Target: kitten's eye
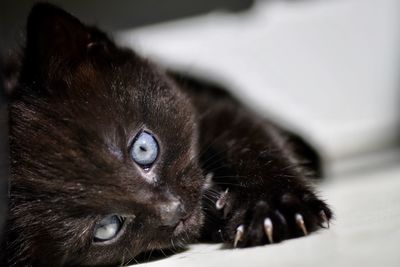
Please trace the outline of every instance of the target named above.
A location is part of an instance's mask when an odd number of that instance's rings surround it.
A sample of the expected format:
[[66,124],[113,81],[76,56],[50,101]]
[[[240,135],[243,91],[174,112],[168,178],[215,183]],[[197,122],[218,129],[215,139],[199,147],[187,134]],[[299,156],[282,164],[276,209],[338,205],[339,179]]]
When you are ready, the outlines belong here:
[[158,155],[158,145],[156,139],[150,134],[146,132],[141,132],[136,138],[131,149],[131,155],[133,160],[138,164],[145,168],[148,167],[154,163]]
[[96,226],[94,233],[94,242],[102,242],[110,240],[117,236],[117,235],[121,229],[122,225],[122,219],[120,216],[114,215],[109,215],[102,219]]

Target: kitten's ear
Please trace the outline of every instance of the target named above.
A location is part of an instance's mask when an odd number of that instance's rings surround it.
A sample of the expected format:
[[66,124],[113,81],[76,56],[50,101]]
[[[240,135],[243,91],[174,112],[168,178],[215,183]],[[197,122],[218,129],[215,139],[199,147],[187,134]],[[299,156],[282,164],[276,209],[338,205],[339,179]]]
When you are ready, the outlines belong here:
[[24,62],[25,75],[31,76],[34,73],[41,75],[47,73],[49,69],[54,68],[54,64],[61,66],[68,66],[72,64],[80,62],[86,58],[90,49],[100,43],[104,46],[110,42],[104,34],[94,28],[88,27],[81,23],[78,19],[61,9],[50,4],[44,3],[39,3],[34,6],[29,15],[27,25],[27,35]]

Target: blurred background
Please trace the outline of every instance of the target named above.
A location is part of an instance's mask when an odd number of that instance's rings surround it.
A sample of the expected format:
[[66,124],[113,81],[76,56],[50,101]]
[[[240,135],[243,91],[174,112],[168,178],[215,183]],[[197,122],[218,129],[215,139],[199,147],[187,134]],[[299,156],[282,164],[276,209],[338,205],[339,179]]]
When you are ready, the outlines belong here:
[[[326,265],[326,259],[335,256],[331,266],[343,264],[350,266],[361,263],[368,267],[384,263],[385,266],[400,266],[400,259],[394,245],[399,241],[400,208],[392,203],[400,203],[400,86],[400,0],[205,0],[199,1],[177,0],[121,0],[53,1],[87,23],[96,25],[110,33],[119,44],[133,48],[141,54],[166,67],[218,83],[228,88],[243,102],[262,116],[269,118],[299,134],[315,147],[321,157],[325,174],[329,181],[322,188],[337,210],[339,230],[327,233],[320,239],[308,242],[325,250],[320,254],[320,264]],[[0,46],[3,54],[22,43],[26,17],[34,1],[21,0],[17,1],[0,1]],[[302,252],[303,261],[296,262],[296,266],[308,266],[316,260],[306,247],[290,247]],[[6,149],[5,115],[1,117],[2,149]],[[275,262],[275,266],[294,266],[287,256],[285,261]],[[289,255],[294,251],[275,251],[270,256]],[[361,259],[365,254],[378,256]],[[344,255],[353,260],[344,262]],[[226,260],[236,257],[229,254]],[[175,261],[170,266],[178,266]]]

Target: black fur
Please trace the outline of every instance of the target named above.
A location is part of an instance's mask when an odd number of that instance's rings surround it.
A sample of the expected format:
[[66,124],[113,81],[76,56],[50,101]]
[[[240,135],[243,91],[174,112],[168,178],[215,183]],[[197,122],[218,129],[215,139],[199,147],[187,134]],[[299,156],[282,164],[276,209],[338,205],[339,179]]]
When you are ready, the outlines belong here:
[[[2,245],[3,259],[1,266],[107,266],[130,262],[140,252],[169,247],[180,247],[197,240],[233,242],[236,228],[243,223],[246,232],[237,246],[244,247],[269,243],[262,229],[263,218],[270,217],[274,224],[274,241],[300,236],[302,232],[294,221],[294,213],[301,213],[309,231],[318,229],[323,221],[319,214],[322,209],[330,219],[331,212],[324,202],[319,199],[307,181],[311,175],[301,164],[306,158],[304,144],[272,124],[258,118],[222,89],[186,77],[164,72],[131,51],[117,47],[104,33],[93,27],[86,26],[69,14],[49,4],[36,4],[28,19],[26,44],[16,85],[9,92],[11,175],[11,192],[6,237]],[[159,140],[160,156],[150,171],[144,171],[133,162],[128,153],[133,137],[143,128],[149,131]],[[93,244],[93,230],[97,222],[109,213],[126,216],[121,236],[108,244]],[[178,232],[176,225],[166,226],[159,208],[170,203],[172,199],[179,199],[182,204],[181,224]],[[217,210],[214,203],[228,187],[229,191],[224,209]],[[212,180],[206,179],[213,173]]]

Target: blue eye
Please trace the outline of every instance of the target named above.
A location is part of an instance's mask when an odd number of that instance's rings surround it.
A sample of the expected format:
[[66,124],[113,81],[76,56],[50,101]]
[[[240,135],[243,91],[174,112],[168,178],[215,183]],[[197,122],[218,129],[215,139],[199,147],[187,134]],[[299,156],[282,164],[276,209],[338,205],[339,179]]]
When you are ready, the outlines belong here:
[[154,163],[158,155],[159,151],[157,142],[155,138],[150,134],[144,131],[139,134],[136,138],[132,146],[131,151],[131,156],[134,161],[142,167],[148,167]]
[[116,215],[109,215],[102,219],[96,226],[94,233],[94,241],[97,242],[104,242],[112,239],[115,238],[121,229],[122,225],[122,218]]

